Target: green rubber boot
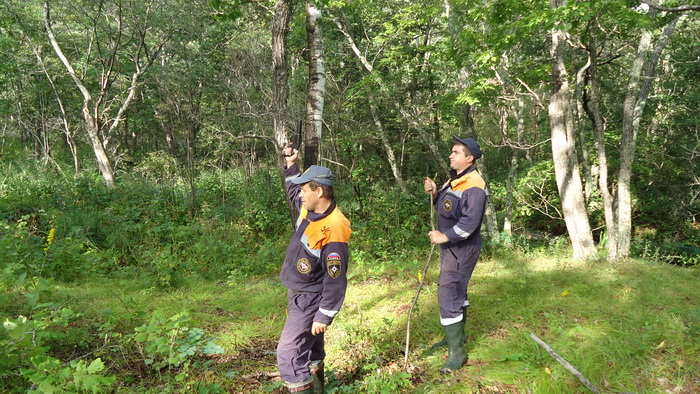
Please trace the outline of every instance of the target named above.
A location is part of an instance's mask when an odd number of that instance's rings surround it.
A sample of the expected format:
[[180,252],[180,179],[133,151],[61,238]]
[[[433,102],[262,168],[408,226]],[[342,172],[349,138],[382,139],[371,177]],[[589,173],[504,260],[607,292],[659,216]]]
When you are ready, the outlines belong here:
[[431,347],[432,350],[435,350],[439,348],[447,346],[447,339],[446,337],[442,337],[444,338],[438,342],[434,343]]
[[467,355],[464,347],[465,341],[464,325],[459,322],[444,327],[445,332],[448,344],[448,359],[441,369],[441,372],[445,373],[449,373],[460,368],[467,361]]
[[325,382],[324,373],[324,366],[323,361],[313,361],[310,366],[310,370],[314,385],[313,388],[313,394],[324,394],[324,386]]
[[313,385],[312,387],[311,387],[304,389],[293,391],[290,388],[290,393],[307,394],[315,394]]
[[309,394],[315,394],[315,385],[312,377],[310,377],[303,382],[297,383],[292,383],[286,382],[287,389],[290,393]]
[[[447,337],[445,336],[442,340],[436,343],[431,346],[431,350],[434,350],[448,345]],[[467,307],[462,308],[463,312],[463,316],[462,320],[457,323],[462,325],[462,327],[463,331],[465,326],[467,315]],[[464,334],[464,341],[466,344],[466,331]]]

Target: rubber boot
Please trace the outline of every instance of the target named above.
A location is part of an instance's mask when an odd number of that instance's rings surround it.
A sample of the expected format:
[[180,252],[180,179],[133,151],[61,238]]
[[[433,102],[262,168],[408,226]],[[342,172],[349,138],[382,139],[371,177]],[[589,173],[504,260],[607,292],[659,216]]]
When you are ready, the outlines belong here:
[[314,388],[314,382],[311,376],[309,378],[299,383],[292,383],[286,382],[287,387],[289,392],[292,393],[307,394],[311,394],[315,393]]
[[[431,348],[433,350],[443,347],[444,347],[448,345],[447,337],[445,336],[442,340],[432,345]],[[465,326],[467,314],[467,307],[462,308],[463,312],[463,316],[462,320],[458,323],[462,325],[463,331]],[[466,344],[466,331],[464,334],[464,341]]]
[[310,372],[314,383],[313,390],[313,394],[324,394],[324,386],[325,382],[324,375],[324,365],[323,361],[313,361],[310,366]]
[[459,322],[444,327],[445,332],[448,344],[448,359],[441,369],[441,372],[445,373],[449,373],[460,368],[467,360],[467,355],[465,351],[464,344],[465,335],[463,325]]

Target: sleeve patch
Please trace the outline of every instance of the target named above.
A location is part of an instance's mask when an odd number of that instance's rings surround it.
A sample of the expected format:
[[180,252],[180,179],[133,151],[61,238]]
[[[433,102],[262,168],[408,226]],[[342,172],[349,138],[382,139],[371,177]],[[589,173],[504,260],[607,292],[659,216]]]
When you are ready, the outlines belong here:
[[334,279],[338,278],[341,274],[342,270],[341,256],[337,253],[331,253],[326,258],[328,274]]

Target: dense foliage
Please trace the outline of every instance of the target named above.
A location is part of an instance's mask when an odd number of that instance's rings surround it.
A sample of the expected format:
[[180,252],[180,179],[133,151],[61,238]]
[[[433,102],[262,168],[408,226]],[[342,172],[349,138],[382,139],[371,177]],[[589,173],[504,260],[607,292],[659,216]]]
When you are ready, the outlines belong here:
[[[0,291],[3,296],[0,373],[0,389],[90,391],[139,387],[135,373],[150,389],[173,378],[172,391],[188,390],[193,375],[207,376],[224,348],[254,341],[219,331],[216,340],[208,333],[216,323],[186,311],[145,305],[140,298],[188,291],[193,282],[232,287],[244,294],[256,283],[276,276],[293,221],[283,197],[273,130],[273,74],[270,30],[277,1],[192,1],[126,2],[107,0],[5,0],[0,7]],[[546,0],[318,1],[323,14],[326,85],[321,144],[322,162],[336,173],[338,202],[353,224],[351,280],[363,287],[391,279],[411,281],[422,263],[430,215],[422,184],[425,176],[444,182],[452,135],[477,137],[485,153],[478,168],[488,180],[491,216],[486,220],[483,258],[517,262],[544,251],[566,260],[569,244],[554,169],[547,105],[552,89],[549,33],[554,28],[566,31],[576,152],[585,188],[586,209],[602,265],[608,236],[599,179],[601,167],[596,130],[588,114],[592,83],[598,81],[610,189],[614,193],[621,164],[625,100],[640,38],[647,31],[656,46],[668,25],[677,24],[650,75],[650,95],[639,120],[631,180],[633,219],[632,256],[689,268],[700,265],[700,115],[700,23],[696,12],[660,12],[635,2],[618,0],[574,1],[553,10]],[[384,337],[393,322],[382,315],[369,329],[375,345],[359,339],[366,333],[348,324],[346,350],[362,359],[350,375],[331,375],[334,390],[409,390],[418,378],[392,367],[397,339]],[[289,62],[288,127],[305,117],[309,58],[304,3],[293,1],[287,52]],[[106,295],[120,304],[79,310],[72,305],[84,288],[112,281],[130,286],[128,293]],[[698,331],[698,313],[691,304],[671,329],[679,342]],[[623,350],[643,359],[666,342],[644,338]],[[508,350],[505,361],[542,363],[542,355]],[[104,162],[96,163],[101,148],[116,176],[115,188],[104,180]],[[202,378],[196,389],[204,392],[222,391],[218,384]],[[597,74],[590,73],[590,50],[597,54]],[[697,353],[697,342],[682,353],[681,361]],[[692,375],[696,366],[678,366],[679,375]],[[526,293],[527,283],[517,282],[509,291]],[[599,288],[592,281],[584,281],[589,297]],[[644,315],[646,327],[666,324]],[[72,66],[73,76],[56,49],[58,45]],[[557,314],[542,307],[551,322],[558,325]]]

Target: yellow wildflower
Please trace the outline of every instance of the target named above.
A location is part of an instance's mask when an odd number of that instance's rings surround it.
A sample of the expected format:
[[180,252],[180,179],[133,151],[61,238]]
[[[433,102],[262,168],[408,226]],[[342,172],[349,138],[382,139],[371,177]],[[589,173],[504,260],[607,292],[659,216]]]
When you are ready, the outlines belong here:
[[55,238],[56,229],[55,228],[51,228],[48,235],[47,240],[47,244],[50,245],[52,244]]

